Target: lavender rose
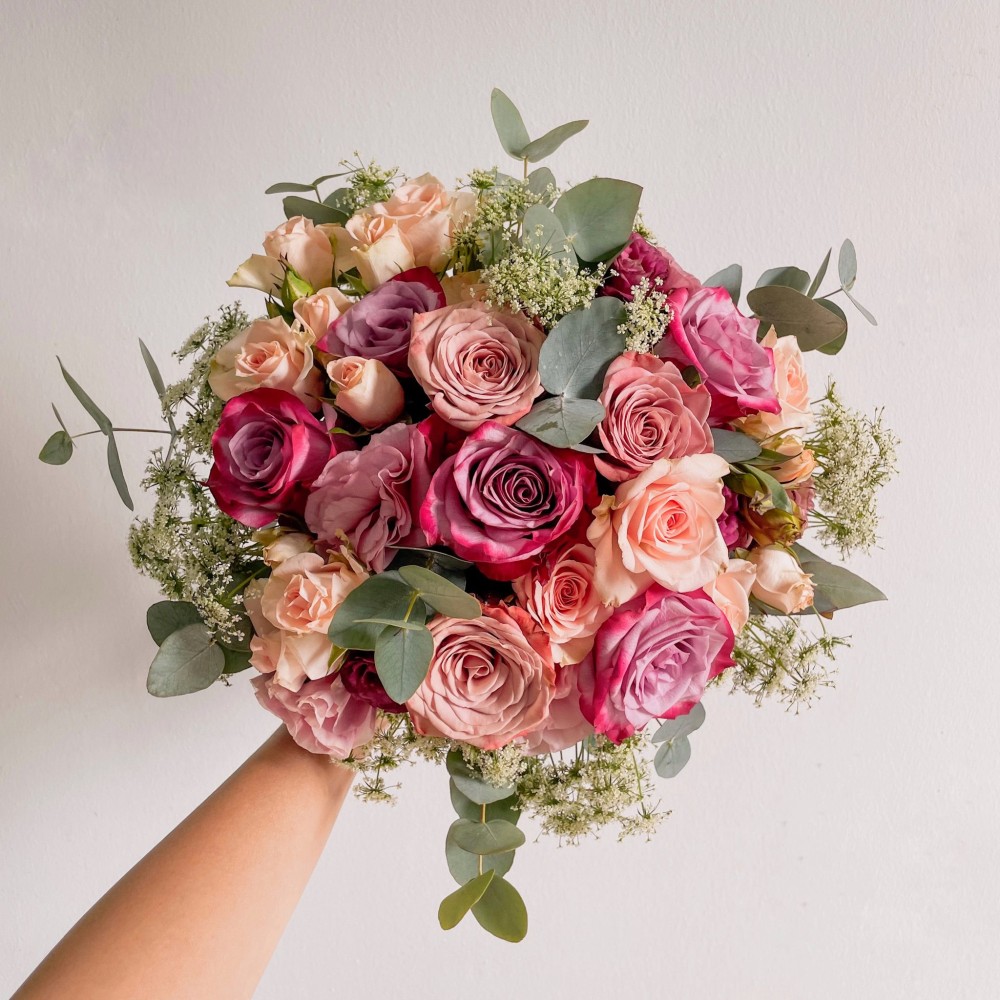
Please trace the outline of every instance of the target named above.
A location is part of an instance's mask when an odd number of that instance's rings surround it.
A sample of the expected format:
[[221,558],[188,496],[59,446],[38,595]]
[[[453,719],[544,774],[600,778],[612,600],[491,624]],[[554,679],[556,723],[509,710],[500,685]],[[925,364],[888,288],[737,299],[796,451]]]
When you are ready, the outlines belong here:
[[609,266],[611,275],[600,290],[601,294],[614,296],[625,301],[633,301],[632,287],[647,279],[651,291],[659,291],[665,294],[677,288],[697,289],[701,286],[697,279],[680,267],[672,256],[662,248],[654,245],[634,231],[627,244]]

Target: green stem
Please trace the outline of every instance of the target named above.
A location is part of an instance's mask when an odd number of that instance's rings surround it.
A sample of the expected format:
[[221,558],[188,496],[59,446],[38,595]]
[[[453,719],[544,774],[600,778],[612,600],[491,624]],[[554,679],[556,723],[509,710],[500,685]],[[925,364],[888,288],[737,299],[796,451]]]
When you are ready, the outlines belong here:
[[[170,430],[143,428],[119,427],[113,427],[111,432],[118,433],[132,432],[141,433],[173,434]],[[81,437],[105,432],[102,430],[98,429],[71,436],[73,440]]]
[[[486,823],[486,803],[481,804],[481,823],[485,825]],[[478,873],[481,877],[483,873],[483,855],[478,855]]]

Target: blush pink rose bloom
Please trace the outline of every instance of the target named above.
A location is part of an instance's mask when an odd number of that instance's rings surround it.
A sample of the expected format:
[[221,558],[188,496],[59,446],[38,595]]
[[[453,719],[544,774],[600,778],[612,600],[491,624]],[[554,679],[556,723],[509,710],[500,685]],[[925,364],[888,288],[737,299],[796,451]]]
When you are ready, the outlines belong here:
[[519,603],[545,631],[549,637],[555,662],[565,664],[578,663],[592,648],[596,631],[612,612],[604,605],[594,585],[596,554],[589,542],[562,544],[532,566],[528,573],[512,581],[512,586]]
[[758,343],[756,337],[759,320],[746,318],[737,309],[724,288],[704,288],[694,291],[682,288],[671,293],[670,302],[674,313],[666,334],[658,348],[659,356],[675,362],[681,369],[689,365],[697,370],[712,397],[711,415],[714,421],[723,422],[751,413],[762,411],[778,414],[780,405],[775,388],[775,371],[771,349]]
[[704,586],[704,591],[722,611],[729,622],[734,634],[739,634],[748,621],[750,612],[749,597],[757,570],[754,564],[744,559],[731,558],[723,572]]
[[426,546],[427,540],[417,521],[417,511],[427,495],[430,481],[430,443],[418,426],[398,423],[372,436],[368,444],[359,450],[342,452],[331,459],[316,480],[305,506],[305,522],[320,541],[334,548],[339,546],[341,537],[345,535],[365,565],[375,572],[381,572],[393,558],[392,546]]
[[631,478],[660,458],[675,458],[713,451],[713,442],[707,422],[712,399],[704,386],[693,388],[687,385],[676,366],[651,355],[628,352],[613,360],[606,373],[599,401],[607,412],[598,427],[599,438],[609,457],[595,456],[596,469],[608,479],[618,482]]
[[473,301],[443,308],[414,317],[409,353],[409,368],[429,397],[432,409],[441,417],[460,429],[471,431],[488,419],[511,426],[529,411],[534,400],[542,391],[538,370],[539,353],[544,340],[543,334],[522,315],[492,309],[483,303]]
[[283,390],[292,394],[313,411],[320,408],[319,398],[323,390],[322,376],[314,363],[311,333],[290,328],[281,317],[254,321],[219,350],[211,362],[208,379],[210,387],[221,400],[227,401],[242,393],[261,387]]
[[459,740],[485,750],[498,749],[537,726],[547,717],[556,682],[548,638],[527,613],[518,607],[487,606],[479,619],[465,620],[437,616],[427,625],[434,639],[434,654],[425,680],[406,704],[415,728],[423,735]]
[[639,234],[633,232],[627,244],[612,262],[609,269],[612,273],[600,291],[601,294],[614,296],[628,302],[632,301],[634,296],[632,289],[644,279],[648,281],[650,290],[666,294],[677,288],[697,289],[701,286],[698,280],[679,266],[674,258],[664,249],[651,243]]
[[580,664],[581,710],[597,731],[618,744],[653,720],[674,718],[687,713],[701,698],[708,681],[732,665],[734,634],[723,612],[702,592],[676,593],[655,585],[615,612],[598,633],[593,652]]
[[327,372],[331,382],[336,388],[336,407],[367,429],[372,429],[392,423],[402,415],[405,405],[403,389],[395,375],[381,361],[356,357],[346,357],[331,361],[327,366]]
[[263,634],[254,635],[250,643],[250,663],[259,672],[270,676],[273,684],[293,691],[298,691],[306,681],[325,677],[336,665],[333,645],[324,634],[312,632],[298,633],[273,628]]
[[594,734],[594,727],[584,716],[580,707],[580,694],[578,686],[579,664],[572,664],[557,668],[554,696],[549,708],[549,715],[536,728],[524,734],[519,741],[524,753],[534,756],[558,752],[574,745]]
[[605,603],[619,606],[654,581],[674,591],[685,592],[701,588],[719,573],[728,560],[728,551],[717,521],[726,508],[721,478],[729,472],[728,463],[716,454],[704,454],[674,460],[660,459],[637,477],[619,486],[614,496],[604,498],[587,533],[597,553],[596,587]]
[[752,549],[747,558],[756,566],[756,574],[751,593],[765,604],[785,614],[792,614],[803,611],[814,602],[814,587],[811,575],[804,572],[794,554],[779,544]]
[[323,289],[331,285],[333,274],[334,256],[329,237],[325,228],[315,226],[310,219],[296,215],[280,226],[266,234],[263,243],[264,252],[268,257],[284,261],[315,289]]
[[335,268],[338,273],[356,269],[366,289],[372,291],[392,277],[416,267],[412,246],[394,219],[367,211],[354,215],[342,226],[331,226],[330,231],[336,245]]
[[293,304],[292,309],[298,325],[311,333],[315,346],[319,349],[324,349],[317,342],[325,336],[331,323],[351,307],[351,302],[338,288],[322,288],[314,294],[297,299]]
[[571,451],[557,451],[522,432],[490,420],[468,436],[456,452],[445,459],[433,477],[420,513],[420,523],[430,545],[446,544],[458,556],[476,563],[491,579],[510,580],[526,571],[527,561],[575,527],[588,501],[596,497],[595,475],[584,455]]
[[262,706],[281,720],[296,743],[307,751],[343,760],[350,756],[353,749],[367,743],[375,735],[378,713],[372,705],[350,694],[336,676],[308,681],[297,691],[291,691],[267,677],[259,676],[252,681],[257,699]]
[[809,384],[803,355],[795,336],[778,337],[772,328],[760,342],[763,347],[771,350],[775,369],[775,388],[780,408],[778,413],[763,411],[744,418],[737,422],[737,427],[758,440],[765,440],[780,435],[807,430],[813,426],[815,418],[811,411]]

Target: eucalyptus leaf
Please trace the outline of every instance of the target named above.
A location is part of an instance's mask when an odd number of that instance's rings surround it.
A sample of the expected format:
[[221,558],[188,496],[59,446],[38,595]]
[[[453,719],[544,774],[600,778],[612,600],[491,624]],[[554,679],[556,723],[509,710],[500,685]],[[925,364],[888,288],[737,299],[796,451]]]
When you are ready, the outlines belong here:
[[711,428],[714,445],[714,452],[732,464],[750,461],[761,454],[761,445],[743,432],[715,428]]
[[805,292],[810,282],[808,273],[794,266],[785,266],[767,270],[760,277],[757,282],[756,288],[776,286],[790,287],[801,293]]
[[322,199],[322,203],[332,209],[338,212],[342,215],[344,222],[352,214],[351,209],[353,203],[354,193],[348,188],[337,188],[331,192]]
[[768,473],[756,467],[740,466],[743,470],[750,473],[770,496],[771,502],[775,508],[788,512],[792,512],[794,505],[785,488],[780,482]]
[[605,416],[604,406],[594,400],[580,399],[558,395],[535,404],[531,411],[515,425],[520,429],[553,447],[560,448],[573,447],[583,442],[593,431]]
[[316,188],[322,183],[328,180],[334,179],[350,175],[354,172],[352,169],[338,172],[322,175],[314,179],[311,185],[312,188]]
[[38,456],[42,462],[52,465],[62,465],[69,461],[72,455],[74,446],[72,439],[65,430],[60,429],[52,434],[47,440],[41,449]]
[[302,193],[314,191],[316,185],[294,182],[279,182],[269,186],[264,192],[266,195],[292,193]]
[[58,362],[64,379],[76,398],[87,412],[95,421],[102,432],[106,434],[111,434],[112,424],[109,418],[105,415],[64,367],[61,361],[57,356]]
[[356,624],[371,624],[412,631],[420,630],[425,628],[424,622],[413,620],[404,620],[388,618],[366,618],[356,620]]
[[556,180],[554,175],[548,167],[539,167],[529,173],[527,179],[528,189],[533,193],[543,198],[545,204],[550,203],[556,188]]
[[567,240],[566,234],[560,221],[550,209],[538,204],[529,207],[523,216],[522,233],[522,242],[541,247],[551,257],[558,260],[575,260],[575,255]]
[[803,351],[814,350],[835,340],[846,332],[846,323],[820,303],[787,286],[775,285],[753,289],[746,298],[750,307],[763,323],[773,325],[778,336],[794,335]]
[[426,676],[434,651],[433,638],[425,626],[415,630],[387,628],[378,636],[375,644],[374,657],[376,670],[386,692],[390,698],[400,704],[408,700],[420,686]]
[[523,149],[530,143],[530,138],[520,113],[509,97],[496,87],[491,94],[491,114],[498,137],[504,150],[512,156],[519,159],[523,158]]
[[237,673],[249,668],[251,665],[251,652],[247,649],[242,649],[220,644],[224,657],[223,673],[229,675]]
[[376,641],[385,626],[370,623],[358,624],[359,619],[380,618],[405,620],[413,593],[411,588],[400,580],[381,573],[365,581],[349,593],[335,613],[328,632],[330,640],[342,648],[370,651],[374,650]]
[[146,611],[146,622],[149,633],[155,643],[160,646],[170,634],[182,628],[194,624],[203,624],[200,614],[195,606],[191,602],[163,600],[151,605]]
[[469,561],[462,559],[451,553],[436,549],[428,548],[401,546],[389,546],[392,550],[398,553],[410,553],[424,556],[440,564],[455,570],[466,570],[474,564]]
[[483,928],[496,937],[515,943],[521,941],[527,935],[528,921],[526,907],[520,895],[515,888],[501,877],[497,876],[492,880],[481,898],[472,908],[473,915]]
[[726,289],[734,305],[738,305],[742,286],[743,272],[741,264],[732,264],[709,277],[703,283],[703,287],[722,287]]
[[495,874],[494,870],[488,870],[474,878],[445,898],[439,906],[438,915],[439,924],[443,929],[448,930],[457,926],[475,903],[479,901],[493,879]]
[[226,659],[222,650],[215,642],[211,632],[203,623],[188,625],[170,634],[163,642],[150,667],[147,683],[149,693],[158,697],[169,697],[189,693],[207,688],[222,674]]
[[552,129],[539,138],[531,141],[521,149],[521,156],[531,162],[536,162],[554,153],[566,140],[579,133],[589,124],[588,120],[577,120],[559,126]]
[[834,340],[818,348],[818,352],[827,355],[834,355],[838,354],[845,344],[847,337],[847,320],[846,315],[843,311],[836,303],[824,298],[815,300],[818,304],[843,320],[845,327],[844,333]]
[[848,292],[856,282],[857,274],[857,260],[855,247],[850,239],[845,239],[839,251],[838,269],[841,286]]
[[512,867],[516,856],[515,851],[480,857],[459,847],[452,837],[452,828],[463,820],[455,820],[445,839],[445,858],[450,873],[456,882],[463,884],[478,876],[481,864],[483,872],[494,871],[500,876],[506,874]]
[[652,737],[653,743],[659,743],[685,737],[698,730],[704,723],[706,714],[703,704],[699,701],[685,714],[663,722]]
[[448,580],[427,568],[413,565],[401,566],[398,571],[401,578],[418,592],[425,603],[438,612],[451,618],[474,619],[481,616],[482,610],[479,601]]
[[446,761],[446,767],[458,790],[468,799],[481,805],[495,802],[508,798],[514,794],[515,790],[512,786],[495,786],[485,781],[481,774],[472,770],[465,761],[460,751],[456,749],[449,752]]
[[473,820],[458,819],[451,828],[452,839],[461,849],[478,856],[488,856],[511,852],[523,845],[526,837],[514,824],[502,819],[489,820],[485,823]]
[[831,247],[827,252],[815,276],[806,293],[810,298],[814,297],[818,291],[827,272],[831,257],[832,251]]
[[585,262],[609,261],[627,242],[633,230],[642,192],[641,186],[630,182],[607,178],[593,178],[569,189],[556,202],[554,210],[570,239],[578,258]]
[[887,600],[886,595],[874,586],[844,567],[827,561],[799,544],[794,544],[792,548],[803,571],[811,575],[815,593],[813,604],[816,613],[825,614],[868,603]]
[[449,792],[453,808],[460,818],[483,823],[484,814],[486,822],[496,819],[502,819],[516,825],[520,817],[520,810],[516,795],[512,794],[506,798],[485,805],[474,802],[462,793],[456,784],[454,778],[449,778]]
[[844,293],[855,307],[872,326],[878,326],[877,321],[873,314],[856,299],[845,286],[843,289]]
[[659,747],[654,757],[654,768],[659,776],[667,779],[675,777],[686,765],[689,761],[691,756],[691,748],[690,741],[685,735],[665,743]]
[[284,198],[282,203],[284,212],[287,220],[300,215],[307,218],[317,224],[340,223],[344,221],[346,217],[344,212],[317,201],[292,195]]
[[61,428],[65,432],[69,435],[69,432],[59,412],[54,404],[50,404],[53,412]]
[[114,434],[110,430],[107,434],[107,457],[110,475],[122,501],[129,510],[134,510],[134,505],[125,480]]
[[572,311],[559,320],[546,338],[539,355],[539,373],[544,387],[551,393],[596,400],[602,389],[605,372],[612,361],[625,351],[625,339],[618,329],[625,319],[624,307],[620,300],[611,296],[603,296],[596,299],[589,307]]
[[161,399],[165,391],[165,385],[154,358],[142,339],[138,340],[142,357],[155,390]]

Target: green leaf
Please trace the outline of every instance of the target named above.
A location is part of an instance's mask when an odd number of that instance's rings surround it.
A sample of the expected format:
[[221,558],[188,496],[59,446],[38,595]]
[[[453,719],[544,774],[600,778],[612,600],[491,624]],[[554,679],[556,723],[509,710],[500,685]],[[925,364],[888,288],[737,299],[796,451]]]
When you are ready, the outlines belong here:
[[800,545],[795,543],[792,548],[804,572],[811,574],[815,592],[813,606],[818,613],[825,614],[868,603],[887,600],[886,595],[874,586],[844,567],[831,563]]
[[264,192],[267,195],[283,193],[302,193],[314,191],[315,185],[292,182],[279,182],[269,186]]
[[71,437],[66,431],[61,429],[53,433],[47,440],[39,452],[39,459],[46,464],[55,465],[65,464],[72,456],[74,445]]
[[554,191],[556,187],[555,176],[548,167],[539,167],[529,173],[527,180],[529,191],[545,199],[544,203],[548,204],[553,196],[550,192],[550,188]]
[[485,856],[481,857],[470,853],[459,847],[453,839],[452,828],[463,820],[456,820],[452,825],[445,840],[445,858],[450,873],[457,883],[464,884],[478,876],[481,863],[483,871],[495,871],[498,876],[506,874],[512,867],[516,856],[514,852]]
[[732,464],[750,461],[761,454],[761,447],[759,443],[747,435],[741,432],[715,428],[711,428],[715,453],[719,455]]
[[742,470],[750,473],[770,496],[771,502],[775,508],[791,513],[795,504],[789,497],[785,488],[781,483],[768,473],[756,467],[740,466]]
[[237,673],[249,668],[251,665],[251,651],[248,649],[242,649],[220,644],[222,650],[224,655],[224,662],[223,673],[229,675]]
[[758,280],[756,287],[771,287],[775,286],[790,287],[801,293],[805,291],[810,281],[808,273],[794,266],[787,266],[766,270]]
[[439,906],[438,915],[439,925],[445,930],[451,929],[458,925],[474,904],[478,902],[487,889],[495,874],[494,870],[488,870],[474,878],[445,898]]
[[554,210],[570,239],[578,258],[585,262],[609,261],[627,242],[632,232],[642,192],[641,186],[625,181],[607,178],[593,178],[566,191],[555,204]]
[[165,391],[165,385],[155,361],[151,353],[140,337],[139,342],[141,354],[152,383],[158,395],[161,399]]
[[523,216],[522,233],[522,243],[540,246],[554,259],[575,260],[575,253],[568,243],[565,232],[559,220],[551,210],[539,204],[529,207]]
[[446,761],[447,770],[459,791],[468,799],[481,805],[493,803],[512,796],[516,790],[510,786],[496,786],[486,782],[482,775],[469,768],[460,751],[456,749],[449,752]]
[[414,620],[406,620],[387,618],[366,618],[364,619],[357,619],[357,624],[372,624],[412,631],[416,631],[425,628],[425,622]]
[[613,360],[625,351],[625,339],[617,329],[624,321],[624,307],[618,299],[611,296],[601,296],[587,308],[574,310],[559,320],[546,338],[539,355],[539,372],[543,385],[549,392],[594,400],[600,395],[606,370]]
[[350,175],[355,171],[352,170],[348,170],[319,176],[312,182],[311,187],[315,188],[325,181]]
[[491,820],[485,823],[473,820],[459,819],[452,826],[452,836],[454,841],[461,849],[478,856],[488,856],[512,852],[525,843],[525,836],[514,824],[502,819]]
[[387,628],[376,639],[374,654],[376,670],[388,696],[401,705],[410,698],[420,686],[426,676],[434,651],[434,640],[427,628],[422,626],[416,630]]
[[847,336],[847,319],[845,314],[841,308],[835,303],[827,299],[815,299],[818,304],[843,320],[845,328],[843,333],[836,339],[818,348],[819,353],[830,355],[834,355],[838,354],[845,344]]
[[348,594],[335,613],[328,632],[329,637],[335,644],[344,648],[371,651],[375,649],[376,640],[385,626],[370,623],[358,624],[359,619],[382,618],[399,620],[405,619],[412,595],[412,589],[401,580],[382,574],[371,577]]
[[465,571],[474,564],[458,557],[451,553],[439,549],[402,546],[390,546],[389,548],[398,553],[410,553],[423,556],[451,569],[458,571]]
[[794,335],[797,339],[802,351],[815,350],[835,340],[846,332],[846,323],[818,302],[803,295],[791,287],[775,285],[753,289],[747,296],[749,306],[763,323],[773,325],[779,336]]
[[69,435],[69,431],[54,404],[50,404],[53,412],[61,428],[65,432]]
[[482,610],[479,601],[451,582],[427,568],[415,565],[399,566],[399,576],[417,591],[424,602],[439,613],[452,618],[475,619],[481,616]]
[[687,713],[676,718],[665,721],[657,730],[652,739],[653,743],[658,743],[677,739],[688,736],[699,729],[705,721],[706,713],[702,702],[697,702]]
[[112,429],[112,424],[109,418],[105,415],[64,367],[61,360],[57,357],[63,377],[69,387],[81,405],[95,421],[103,433],[110,434]]
[[523,158],[523,149],[530,143],[530,138],[520,113],[511,100],[499,88],[494,88],[491,95],[491,113],[497,134],[502,146],[507,153],[518,159]]
[[201,617],[196,607],[188,602],[164,600],[154,604],[147,609],[146,622],[149,633],[155,643],[160,646],[170,634],[191,624],[203,624]]
[[498,875],[492,880],[481,898],[472,908],[473,915],[483,928],[498,938],[515,943],[521,941],[526,936],[528,925],[527,911],[521,896],[513,886]]
[[122,501],[129,510],[134,510],[134,505],[125,480],[114,434],[109,431],[107,435],[107,457],[110,474],[120,497]]
[[846,287],[843,288],[844,293],[854,306],[871,325],[878,326],[877,321],[873,314],[856,299]]
[[222,650],[215,642],[211,632],[203,623],[188,625],[172,633],[163,642],[150,667],[147,683],[149,693],[158,697],[169,697],[193,692],[209,687],[222,673],[225,663],[225,657]]
[[350,188],[337,188],[324,197],[322,203],[332,209],[338,212],[342,215],[342,221],[346,221],[352,213],[351,210],[354,195]]
[[685,735],[663,744],[657,751],[654,757],[654,768],[659,776],[667,779],[675,777],[689,762],[691,755],[690,741]]
[[733,264],[713,274],[703,282],[704,287],[722,287],[726,289],[734,305],[738,304],[741,292],[743,273],[742,266],[738,264]]
[[816,295],[827,272],[831,257],[832,251],[831,247],[827,252],[813,280],[806,293],[811,299]]
[[580,132],[589,124],[588,120],[575,120],[552,129],[539,138],[531,141],[521,149],[521,156],[531,162],[536,162],[554,153],[567,139]]
[[531,411],[515,425],[520,429],[553,447],[560,448],[572,447],[581,443],[589,436],[605,416],[604,407],[595,400],[579,399],[559,395],[535,404]]
[[320,202],[291,195],[283,199],[283,209],[287,219],[297,216],[304,216],[317,224],[334,223],[342,223],[346,217],[343,212]]
[[841,286],[848,292],[853,286],[857,277],[857,260],[855,247],[850,239],[845,239],[840,249],[838,261],[838,269]]
[[[483,805],[472,801],[460,791],[453,778],[449,779],[449,792],[453,807],[460,818],[482,823],[483,811]],[[503,819],[516,825],[520,816],[520,810],[516,795],[512,794],[506,798],[485,805],[485,816],[487,822],[494,819]]]

